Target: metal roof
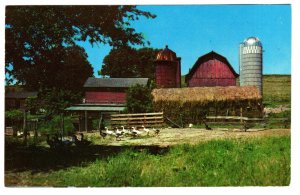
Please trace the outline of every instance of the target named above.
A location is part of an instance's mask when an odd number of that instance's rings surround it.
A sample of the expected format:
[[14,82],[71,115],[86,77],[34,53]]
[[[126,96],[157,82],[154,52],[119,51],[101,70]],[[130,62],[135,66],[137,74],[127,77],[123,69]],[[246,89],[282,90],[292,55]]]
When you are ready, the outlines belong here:
[[110,105],[92,104],[77,104],[79,105],[74,105],[65,109],[67,111],[123,111],[126,107],[122,104],[116,105],[118,104]]
[[156,57],[156,61],[176,61],[177,59],[176,53],[168,48],[167,44],[165,48],[165,49],[162,50],[158,52],[157,56]]
[[89,77],[86,81],[84,85],[84,87],[104,87],[123,88],[128,88],[137,84],[143,85],[147,85],[149,79],[147,78],[99,78]]
[[260,41],[257,37],[250,37],[246,39],[245,39],[243,43],[244,46],[258,46],[262,47],[262,45]]
[[33,97],[37,96],[38,93],[36,92],[26,92],[22,91],[24,92],[7,92],[9,93],[5,94],[5,98],[20,99],[25,99],[29,97]]

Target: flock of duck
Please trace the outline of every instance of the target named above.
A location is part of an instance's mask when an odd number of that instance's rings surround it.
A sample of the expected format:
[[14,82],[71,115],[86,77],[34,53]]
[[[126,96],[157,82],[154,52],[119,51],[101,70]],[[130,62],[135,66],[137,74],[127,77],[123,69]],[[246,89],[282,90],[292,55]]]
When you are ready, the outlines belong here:
[[159,135],[160,131],[160,129],[154,129],[156,128],[150,129],[148,129],[142,125],[142,129],[140,130],[139,131],[136,127],[132,127],[128,129],[125,129],[124,125],[123,127],[122,125],[120,130],[118,127],[113,128],[115,129],[113,130],[108,130],[107,126],[106,128],[105,126],[105,130],[101,130],[100,133],[100,135],[104,138],[107,136],[114,136],[118,142],[122,137],[127,136],[137,137],[145,133],[148,135],[149,135],[152,130],[155,135]]
[[[149,135],[151,131],[155,136],[159,135],[160,131],[160,129],[154,129],[156,128],[149,129],[145,127],[142,124],[142,129],[138,130],[136,127],[132,127],[126,130],[124,126],[121,126],[121,130],[117,127],[113,128],[115,129],[110,130],[106,127],[105,126],[105,130],[100,130],[100,135],[104,140],[107,136],[114,137],[115,137],[117,141],[120,141],[123,137],[127,137],[130,136],[134,138],[135,138],[144,134]],[[80,139],[78,139],[76,135],[72,135],[72,139],[70,140],[65,138],[59,137],[56,133],[51,139],[49,134],[46,135],[47,139],[46,138],[47,143],[50,147],[51,148],[56,149],[73,145],[74,144],[79,147],[86,146],[87,146],[93,143],[92,142],[88,140],[84,139],[84,137],[83,133],[79,133]]]

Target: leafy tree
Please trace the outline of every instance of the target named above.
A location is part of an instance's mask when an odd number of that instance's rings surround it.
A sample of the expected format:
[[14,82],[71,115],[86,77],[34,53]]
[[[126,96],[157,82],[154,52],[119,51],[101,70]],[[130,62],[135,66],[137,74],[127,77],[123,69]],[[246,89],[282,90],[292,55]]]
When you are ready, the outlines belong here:
[[13,134],[16,135],[16,131],[22,129],[23,119],[24,115],[23,117],[23,112],[20,110],[7,110],[9,111],[5,111],[5,121],[6,125],[10,125],[12,126],[14,131]]
[[116,48],[112,49],[110,53],[104,58],[103,63],[102,70],[101,68],[100,74],[104,76],[106,75],[112,77],[144,77],[154,79],[154,75],[155,69],[154,61],[159,50],[151,48],[146,48],[136,49],[128,47],[124,47],[120,48]]
[[82,48],[77,46],[76,41],[89,41],[92,45],[100,43],[108,44],[114,47],[119,47],[125,45],[145,44],[142,34],[137,32],[130,26],[130,22],[137,20],[141,17],[154,18],[155,16],[148,12],[141,11],[134,6],[6,6],[6,22],[5,31],[6,35],[5,50],[5,60],[6,74],[21,83],[25,84],[27,88],[35,89],[46,88],[66,88],[71,90],[80,86],[78,83],[82,82],[79,78],[85,79],[92,74],[90,65],[86,60],[87,56]]
[[151,92],[153,87],[150,85],[151,86],[146,86],[138,84],[129,88],[126,93],[126,102],[127,112],[132,113],[140,113],[149,112],[153,111],[152,102],[153,98]]

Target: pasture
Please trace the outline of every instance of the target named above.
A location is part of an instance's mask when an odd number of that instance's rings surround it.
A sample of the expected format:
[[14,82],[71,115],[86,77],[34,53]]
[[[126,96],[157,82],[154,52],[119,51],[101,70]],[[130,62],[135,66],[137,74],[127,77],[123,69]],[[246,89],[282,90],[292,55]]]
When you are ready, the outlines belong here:
[[[94,144],[84,147],[71,146],[59,151],[50,149],[46,142],[44,137],[40,137],[38,146],[23,146],[19,138],[5,137],[5,186],[54,186],[58,187],[69,186],[119,187],[128,186],[150,187],[167,186],[287,186],[290,182],[290,162],[291,158],[290,145],[290,129],[281,129],[275,126],[269,127],[274,129],[251,129],[245,132],[238,128],[218,126],[214,127],[212,131],[197,127],[193,128],[176,129],[168,128],[162,129],[159,137],[152,134],[134,138],[124,137],[119,141],[112,137],[101,138],[98,131],[85,133],[85,137]],[[263,98],[263,104],[271,111],[270,117],[290,117],[291,100],[291,76],[264,75]]]

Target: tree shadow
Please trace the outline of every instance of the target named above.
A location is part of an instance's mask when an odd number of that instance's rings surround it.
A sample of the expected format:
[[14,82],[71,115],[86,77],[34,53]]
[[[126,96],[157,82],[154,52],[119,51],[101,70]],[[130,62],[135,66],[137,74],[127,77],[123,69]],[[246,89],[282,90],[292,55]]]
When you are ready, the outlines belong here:
[[55,170],[64,169],[73,166],[85,166],[89,163],[94,161],[97,159],[105,159],[116,155],[121,152],[126,150],[141,151],[145,151],[153,155],[162,154],[169,151],[169,147],[162,147],[157,145],[147,146],[139,145],[141,146],[118,146],[96,145],[92,145],[83,147],[73,146],[66,147],[59,149],[54,150],[46,147],[25,147],[21,145],[15,144],[13,145],[5,146],[5,171],[16,172],[27,171],[31,171],[32,173],[39,172],[47,172],[51,170]]

